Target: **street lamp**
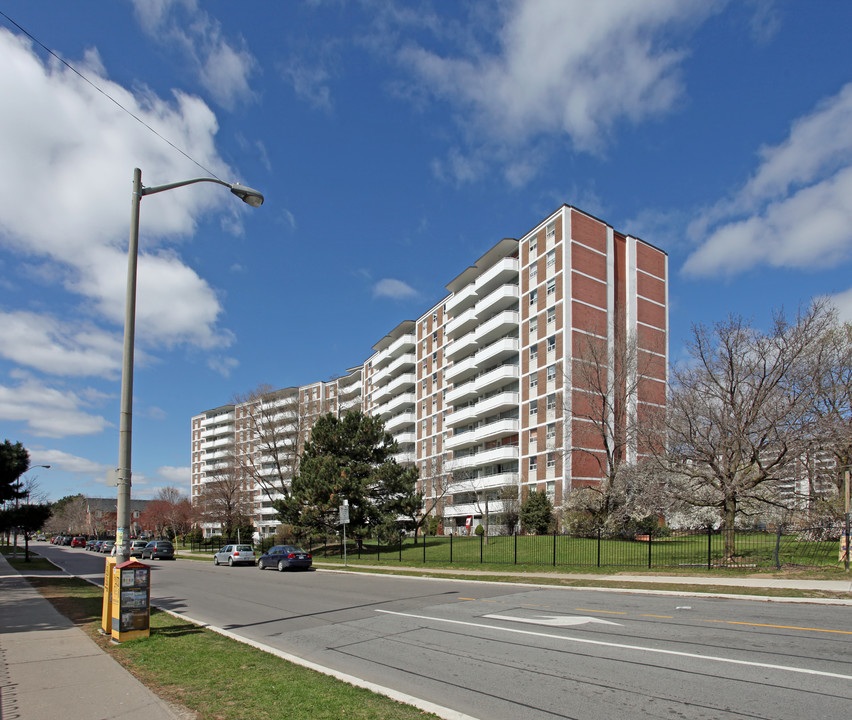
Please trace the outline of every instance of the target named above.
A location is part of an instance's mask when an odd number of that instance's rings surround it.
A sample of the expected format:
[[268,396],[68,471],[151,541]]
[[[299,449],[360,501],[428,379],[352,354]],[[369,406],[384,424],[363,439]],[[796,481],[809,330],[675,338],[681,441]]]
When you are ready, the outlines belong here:
[[117,494],[116,539],[116,563],[125,562],[129,556],[129,546],[131,469],[132,408],[137,261],[138,253],[140,203],[143,196],[149,195],[201,182],[210,182],[228,187],[234,195],[253,207],[260,207],[265,199],[261,193],[244,185],[225,182],[215,178],[203,177],[152,187],[143,187],[141,183],[141,170],[135,167],[133,181],[126,300],[121,395],[119,453],[118,467],[116,472]]

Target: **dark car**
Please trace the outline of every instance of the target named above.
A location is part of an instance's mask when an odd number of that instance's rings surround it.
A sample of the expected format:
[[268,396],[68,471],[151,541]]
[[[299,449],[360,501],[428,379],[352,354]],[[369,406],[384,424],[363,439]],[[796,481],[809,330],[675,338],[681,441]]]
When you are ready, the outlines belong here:
[[167,559],[174,560],[174,546],[170,541],[156,540],[148,543],[141,551],[141,559],[149,558],[152,559]]
[[289,569],[310,569],[312,566],[312,555],[301,548],[293,545],[272,546],[263,556],[258,559],[257,565],[261,570],[267,567],[276,567],[280,572]]

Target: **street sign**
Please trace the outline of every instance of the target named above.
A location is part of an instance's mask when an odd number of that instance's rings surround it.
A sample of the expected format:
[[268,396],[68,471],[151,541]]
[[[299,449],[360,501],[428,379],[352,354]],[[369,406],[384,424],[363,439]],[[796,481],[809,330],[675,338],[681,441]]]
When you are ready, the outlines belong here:
[[340,518],[340,524],[345,525],[350,522],[349,513],[349,509],[348,504],[339,506]]

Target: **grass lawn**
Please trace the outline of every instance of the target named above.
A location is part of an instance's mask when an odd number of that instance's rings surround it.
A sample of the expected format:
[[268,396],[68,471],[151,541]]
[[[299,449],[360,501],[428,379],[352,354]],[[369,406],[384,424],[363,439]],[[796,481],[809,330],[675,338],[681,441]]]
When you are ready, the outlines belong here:
[[159,611],[151,611],[151,638],[130,641],[117,646],[99,632],[103,590],[76,578],[39,578],[28,579],[60,612],[85,629],[100,646],[161,697],[196,712],[200,719],[229,720],[332,720],[345,717],[357,720],[401,720],[433,718],[437,716],[291,663]]
[[14,556],[14,548],[9,545],[2,545],[0,551],[12,567],[19,572],[26,573],[29,571],[60,570],[55,565],[46,559],[41,557],[31,549],[29,551],[29,560],[25,559],[24,549],[20,547],[18,549],[17,557]]
[[[366,541],[359,551],[355,543],[347,544],[348,559],[411,564],[510,565],[573,568],[584,572],[588,569],[606,568],[610,571],[626,568],[684,568],[713,569],[729,567],[775,569],[777,565],[788,566],[830,567],[837,564],[839,546],[837,541],[808,541],[793,535],[782,536],[779,544],[774,533],[736,533],[736,558],[725,562],[724,535],[699,532],[690,534],[641,540],[581,538],[565,536],[505,536],[489,537],[485,543],[476,536],[436,537],[418,538],[416,545],[412,538],[406,538],[401,545],[379,546],[373,541]],[[306,543],[316,559],[342,558],[342,546],[338,544],[321,545]]]

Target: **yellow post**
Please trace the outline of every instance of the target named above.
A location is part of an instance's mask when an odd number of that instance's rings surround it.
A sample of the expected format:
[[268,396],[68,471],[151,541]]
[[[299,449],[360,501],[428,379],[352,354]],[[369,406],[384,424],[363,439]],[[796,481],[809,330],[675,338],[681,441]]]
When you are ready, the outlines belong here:
[[113,556],[107,556],[105,565],[104,588],[102,612],[102,616],[101,631],[105,634],[110,634],[112,627],[112,597],[113,569],[117,559]]

